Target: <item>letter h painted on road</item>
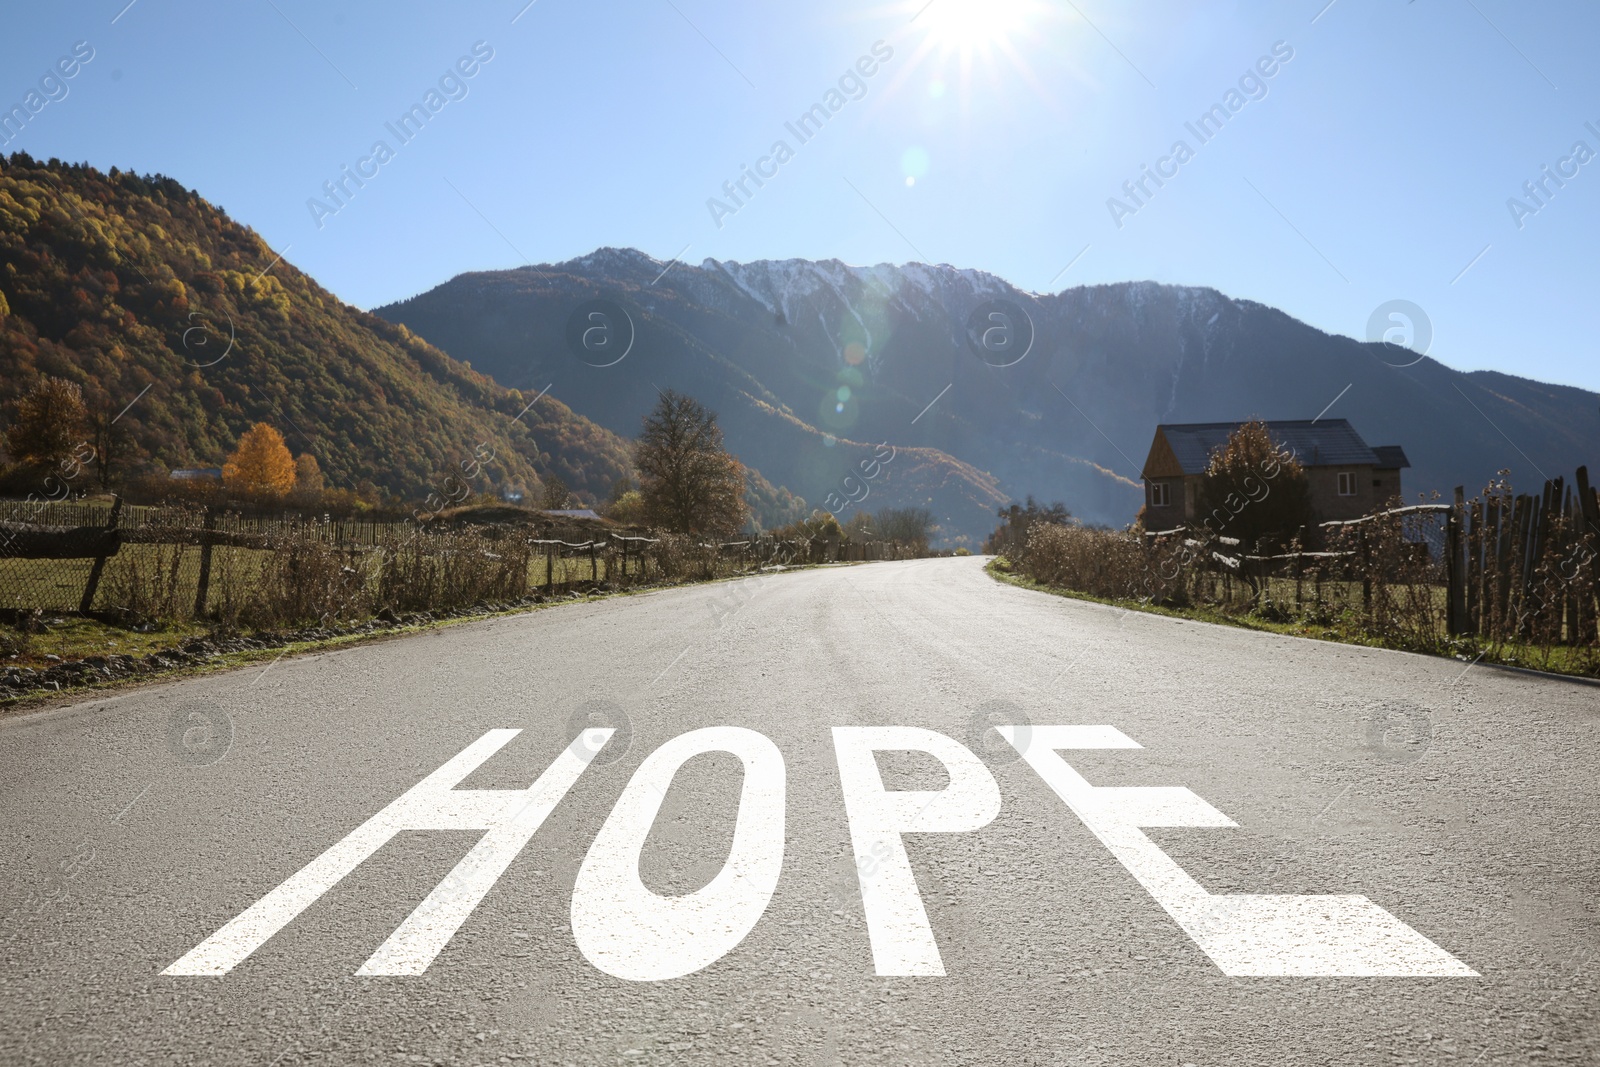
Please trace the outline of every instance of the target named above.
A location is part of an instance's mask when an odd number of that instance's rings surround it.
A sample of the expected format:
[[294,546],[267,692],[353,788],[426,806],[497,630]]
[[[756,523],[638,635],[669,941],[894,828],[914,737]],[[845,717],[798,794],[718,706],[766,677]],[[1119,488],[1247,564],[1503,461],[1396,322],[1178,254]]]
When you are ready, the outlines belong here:
[[359,969],[360,975],[413,975],[423,973],[568,791],[613,732],[609,729],[591,731],[598,743],[570,744],[528,790],[464,790],[453,788],[521,732],[516,729],[491,730],[162,972],[169,976],[226,974],[399,833],[413,830],[485,830],[479,842]]

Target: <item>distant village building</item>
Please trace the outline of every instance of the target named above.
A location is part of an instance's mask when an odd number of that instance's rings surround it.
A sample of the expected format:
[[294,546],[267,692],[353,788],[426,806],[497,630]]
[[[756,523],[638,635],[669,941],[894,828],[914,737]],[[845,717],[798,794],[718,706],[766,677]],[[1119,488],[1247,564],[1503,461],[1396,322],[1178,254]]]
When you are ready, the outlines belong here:
[[221,482],[223,476],[222,467],[209,467],[207,468],[185,468],[170,470],[168,479],[178,481],[212,481]]
[[586,509],[546,509],[542,511],[543,514],[554,517],[574,519],[593,519],[597,520],[602,517],[593,510],[585,508]]
[[[1401,497],[1401,470],[1411,465],[1400,445],[1369,446],[1344,418],[1266,423],[1272,438],[1291,451],[1307,473],[1312,508],[1319,522],[1358,518],[1382,508]],[[1167,529],[1191,524],[1205,518],[1198,514],[1200,485],[1211,454],[1224,446],[1241,423],[1159,424],[1142,473],[1146,497],[1146,528]]]

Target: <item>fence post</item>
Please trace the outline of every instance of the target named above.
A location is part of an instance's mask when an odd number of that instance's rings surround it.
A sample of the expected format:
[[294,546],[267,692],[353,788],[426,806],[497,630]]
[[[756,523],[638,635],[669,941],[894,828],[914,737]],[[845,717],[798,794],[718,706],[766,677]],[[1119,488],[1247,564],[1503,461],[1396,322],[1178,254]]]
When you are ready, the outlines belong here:
[[[1576,645],[1582,643],[1581,601],[1572,581],[1562,582],[1558,590],[1564,617],[1557,624],[1557,635],[1559,639],[1564,624],[1567,643]],[[1562,543],[1560,551],[1563,555],[1577,550],[1582,532],[1581,520],[1576,509],[1576,499],[1573,487],[1567,486],[1560,507],[1559,519],[1562,529]]]
[[1447,514],[1446,563],[1447,589],[1447,635],[1454,636],[1465,633],[1466,602],[1463,559],[1462,528],[1466,505],[1463,485],[1454,489],[1454,504]]
[[1587,466],[1580,466],[1575,473],[1578,493],[1576,518],[1579,524],[1579,543],[1584,549],[1597,553],[1588,557],[1592,588],[1582,599],[1580,627],[1585,631],[1579,640],[1590,641],[1600,637],[1600,615],[1596,614],[1597,596],[1600,592],[1600,497],[1590,484]]
[[591,538],[588,549],[591,565],[591,581],[598,582],[598,572],[596,550],[595,542]]
[[[102,576],[107,556],[102,555],[96,557],[91,569],[80,604],[79,613],[85,615],[91,610],[99,582]],[[117,529],[123,502],[121,497],[114,496],[106,529],[113,531]]]
[[196,597],[193,614],[197,618],[204,617],[208,592],[213,546],[212,532],[215,528],[215,511],[212,505],[206,505],[200,541],[200,558]]
[[1365,524],[1360,527],[1359,550],[1359,557],[1361,566],[1362,580],[1363,607],[1365,618],[1370,622],[1371,618],[1372,598],[1373,587],[1369,546],[1369,538],[1367,528]]
[[547,565],[546,586],[548,591],[553,593],[554,587],[553,567],[555,548],[554,544],[546,544],[546,561]]
[[1532,542],[1536,537],[1535,528],[1538,518],[1538,498],[1524,494],[1518,496],[1514,513],[1513,572],[1514,585],[1511,591],[1511,613],[1507,622],[1513,627],[1509,632],[1518,637],[1523,637],[1530,619],[1528,608],[1532,585]]

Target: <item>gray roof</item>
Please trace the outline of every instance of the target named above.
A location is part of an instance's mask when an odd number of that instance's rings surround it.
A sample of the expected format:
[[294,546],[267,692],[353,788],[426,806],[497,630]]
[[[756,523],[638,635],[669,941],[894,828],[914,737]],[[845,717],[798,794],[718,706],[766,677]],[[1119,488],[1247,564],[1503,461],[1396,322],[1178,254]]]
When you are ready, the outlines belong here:
[[[1319,420],[1279,421],[1266,424],[1273,437],[1291,451],[1302,466],[1355,466],[1368,465],[1385,469],[1389,467],[1344,418]],[[1199,424],[1163,424],[1157,430],[1164,435],[1185,474],[1203,474],[1212,452],[1225,445],[1229,437],[1242,423],[1237,421]],[[1399,452],[1399,446],[1386,446]]]
[[1411,465],[1402,447],[1397,445],[1385,445],[1383,446],[1374,446],[1373,450],[1379,461],[1376,465],[1378,469],[1390,470],[1408,469]]

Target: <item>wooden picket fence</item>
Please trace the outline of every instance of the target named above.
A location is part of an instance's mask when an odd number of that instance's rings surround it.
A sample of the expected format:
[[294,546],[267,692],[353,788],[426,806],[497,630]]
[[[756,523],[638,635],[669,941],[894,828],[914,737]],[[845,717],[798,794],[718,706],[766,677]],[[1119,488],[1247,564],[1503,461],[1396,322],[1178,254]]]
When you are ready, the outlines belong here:
[[1448,638],[1475,637],[1492,643],[1600,648],[1600,494],[1581,466],[1572,480],[1549,478],[1537,494],[1516,494],[1506,482],[1497,482],[1471,501],[1456,487],[1452,502],[1394,508],[1352,520],[1323,523],[1288,551],[1256,555],[1238,541],[1204,528],[1176,528],[1129,537],[1111,531],[1070,536],[1050,533],[1021,558],[1052,580],[1099,595],[1214,605],[1231,609],[1275,609],[1296,617],[1356,612],[1373,631],[1404,631],[1412,646],[1433,647]]
[[1501,484],[1468,504],[1458,488],[1453,509],[1461,529],[1452,569],[1459,577],[1450,590],[1461,632],[1502,638],[1588,645],[1600,640],[1595,592],[1600,588],[1600,495],[1590,483],[1586,467],[1580,467],[1572,484],[1560,477],[1547,480],[1540,494],[1516,494]]

